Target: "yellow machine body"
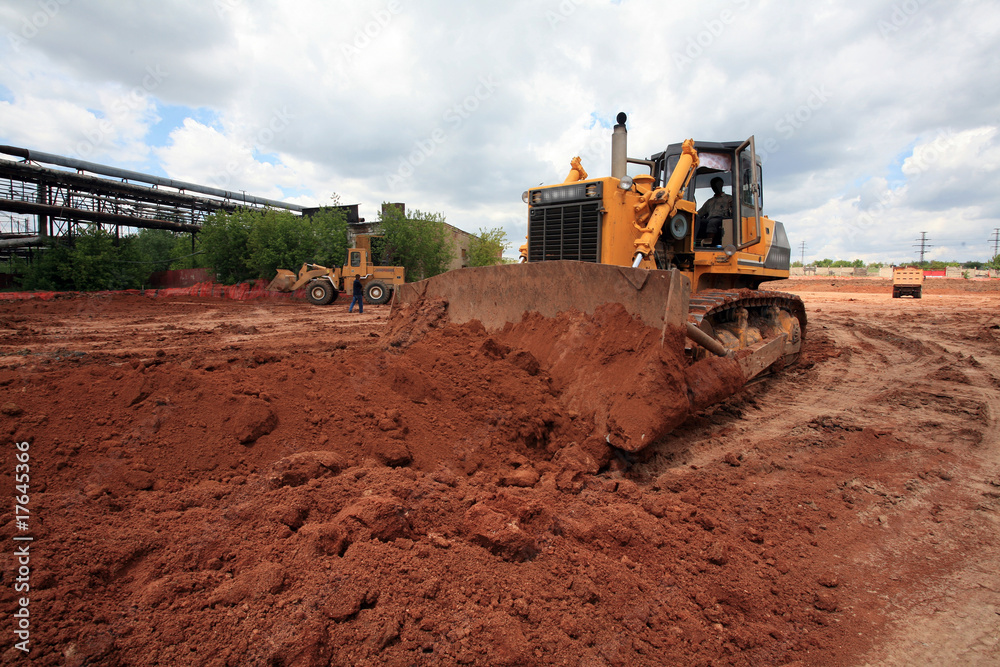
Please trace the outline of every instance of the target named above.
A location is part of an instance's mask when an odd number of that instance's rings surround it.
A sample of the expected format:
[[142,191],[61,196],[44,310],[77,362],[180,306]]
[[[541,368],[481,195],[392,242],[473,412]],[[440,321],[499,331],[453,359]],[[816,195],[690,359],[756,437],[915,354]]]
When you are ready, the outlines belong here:
[[279,269],[276,276],[267,287],[271,290],[286,292],[306,288],[309,300],[317,305],[324,305],[335,301],[339,293],[350,289],[355,275],[359,275],[362,281],[364,297],[368,303],[377,304],[386,303],[398,287],[405,283],[405,268],[398,266],[381,266],[372,262],[367,247],[356,247],[348,250],[347,261],[343,267],[330,268],[310,263],[303,264],[297,274],[289,270]]

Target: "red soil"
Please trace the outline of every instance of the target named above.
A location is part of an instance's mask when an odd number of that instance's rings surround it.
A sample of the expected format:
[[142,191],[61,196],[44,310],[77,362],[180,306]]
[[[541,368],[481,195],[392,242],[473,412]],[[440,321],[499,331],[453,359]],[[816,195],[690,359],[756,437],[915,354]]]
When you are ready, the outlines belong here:
[[[890,631],[885,596],[904,595],[910,582],[960,567],[981,535],[969,513],[974,498],[952,481],[964,475],[993,476],[970,452],[992,438],[992,415],[961,427],[938,415],[945,441],[907,431],[906,420],[930,409],[908,385],[890,404],[919,399],[905,415],[888,406],[879,428],[853,404],[787,404],[830,373],[842,378],[855,349],[843,318],[814,320],[800,365],[694,417],[650,448],[641,464],[607,447],[599,434],[635,438],[627,423],[678,423],[673,397],[685,397],[684,372],[662,374],[672,352],[649,357],[650,342],[611,308],[590,319],[527,320],[491,337],[475,325],[386,328],[387,307],[369,307],[363,316],[348,317],[343,306],[129,297],[0,304],[0,428],[6,443],[29,442],[31,459],[31,659],[37,665],[245,665],[478,664],[482,665],[853,664]],[[985,371],[927,342],[886,342],[871,322],[862,342],[879,355],[896,348],[974,386]],[[930,565],[920,550],[887,534],[887,525],[938,544]],[[0,609],[17,608],[7,568]],[[12,553],[15,519],[7,512],[0,533]],[[11,456],[0,488],[13,494]],[[22,652],[8,647],[3,664],[22,663]],[[896,581],[878,579],[888,560]],[[964,428],[965,440],[942,444]]]

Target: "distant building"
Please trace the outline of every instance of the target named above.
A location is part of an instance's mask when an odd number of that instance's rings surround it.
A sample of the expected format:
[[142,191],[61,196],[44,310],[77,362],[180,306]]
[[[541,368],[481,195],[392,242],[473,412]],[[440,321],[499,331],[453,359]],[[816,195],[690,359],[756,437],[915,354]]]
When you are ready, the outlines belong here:
[[[379,236],[381,232],[378,221],[369,222],[359,216],[359,205],[345,205],[347,206],[324,207],[342,211],[345,215],[348,224],[347,231],[347,238],[349,247],[358,247],[356,240],[358,236]],[[468,267],[468,257],[472,240],[474,236],[447,223],[443,223],[448,230],[453,248],[453,259],[447,270]],[[405,203],[390,203],[382,205],[398,208],[405,215]],[[303,215],[310,216],[318,212],[320,207],[303,209]]]

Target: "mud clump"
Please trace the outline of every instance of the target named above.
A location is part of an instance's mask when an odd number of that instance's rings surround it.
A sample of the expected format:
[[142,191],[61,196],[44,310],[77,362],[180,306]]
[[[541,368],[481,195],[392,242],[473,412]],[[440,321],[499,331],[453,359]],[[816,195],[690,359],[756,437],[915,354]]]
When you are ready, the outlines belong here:
[[684,374],[689,394],[691,411],[698,411],[721,401],[735,393],[745,382],[742,371],[737,361],[733,359],[715,356],[708,356],[685,369]]
[[343,458],[337,452],[325,451],[295,453],[274,463],[267,477],[267,481],[272,488],[284,486],[299,486],[313,479],[317,479],[327,475],[336,475],[344,466]]
[[270,405],[257,399],[243,399],[235,406],[231,422],[232,429],[239,443],[245,445],[250,445],[257,441],[260,437],[271,433],[277,425],[278,417]]

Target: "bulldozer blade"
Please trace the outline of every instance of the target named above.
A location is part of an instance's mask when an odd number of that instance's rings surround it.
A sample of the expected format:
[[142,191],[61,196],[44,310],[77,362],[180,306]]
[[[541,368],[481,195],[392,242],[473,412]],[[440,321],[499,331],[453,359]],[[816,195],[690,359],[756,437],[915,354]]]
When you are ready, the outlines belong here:
[[574,310],[592,315],[597,307],[607,303],[620,303],[629,314],[650,326],[660,329],[670,326],[683,327],[687,319],[690,283],[679,271],[656,271],[565,260],[533,263],[466,268],[448,272],[419,282],[402,285],[398,290],[396,305],[417,304],[426,300],[440,299],[448,303],[446,318],[455,325],[478,319],[487,331],[501,330],[507,323],[519,323],[527,312],[537,312],[546,317],[553,317],[562,312]]
[[[667,434],[693,414],[734,394],[750,379],[758,376],[785,354],[785,334],[742,350],[720,356],[712,355],[692,363],[685,349],[689,317],[690,281],[678,271],[656,271],[572,261],[545,262],[462,269],[399,287],[391,320],[390,345],[412,344],[429,330],[421,318],[461,325],[476,319],[502,346],[529,354],[548,375],[567,409],[593,416],[593,436],[622,451],[636,453]],[[526,315],[533,312],[553,321],[546,325]],[[623,319],[613,314],[623,308],[629,317]],[[601,321],[614,323],[610,326],[589,326]]]
[[268,290],[285,292],[290,290],[296,279],[295,273],[289,270],[279,269],[276,276],[269,284],[267,288]]

